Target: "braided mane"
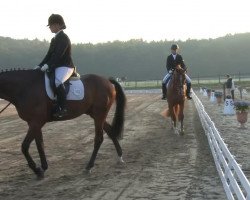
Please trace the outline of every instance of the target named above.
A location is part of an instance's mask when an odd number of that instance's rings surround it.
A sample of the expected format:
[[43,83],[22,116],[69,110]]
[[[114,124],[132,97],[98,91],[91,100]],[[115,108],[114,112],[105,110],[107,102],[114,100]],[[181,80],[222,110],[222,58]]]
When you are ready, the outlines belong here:
[[19,68],[11,68],[9,69],[1,69],[0,74],[1,74],[12,71],[28,71],[33,69]]

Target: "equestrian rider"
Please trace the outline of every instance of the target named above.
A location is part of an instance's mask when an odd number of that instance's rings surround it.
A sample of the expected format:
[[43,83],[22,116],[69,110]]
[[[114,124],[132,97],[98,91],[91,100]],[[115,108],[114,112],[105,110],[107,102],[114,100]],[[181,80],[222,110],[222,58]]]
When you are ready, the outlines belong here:
[[[167,99],[167,84],[171,78],[173,72],[177,65],[179,65],[184,69],[186,70],[187,68],[181,55],[177,53],[177,52],[179,48],[177,44],[172,44],[171,49],[171,55],[168,56],[167,59],[166,67],[168,72],[164,78],[163,77],[162,86],[162,92],[163,94],[162,99]],[[191,84],[191,79],[187,76],[189,75],[185,74],[187,87],[186,95],[189,100],[193,98],[190,96]]]
[[56,113],[53,114],[54,117],[62,117],[67,115],[66,102],[66,97],[67,95],[65,89],[64,83],[73,73],[75,68],[72,60],[71,53],[71,43],[69,37],[64,33],[63,29],[66,29],[66,25],[62,16],[58,14],[52,14],[48,20],[48,25],[52,33],[55,33],[55,36],[52,38],[49,49],[45,57],[42,62],[38,65],[43,72],[47,70],[50,72],[55,73],[55,84],[56,88],[57,102],[59,107]]
[[226,75],[227,81],[225,82],[226,90],[227,90],[226,93],[231,95],[231,96],[234,101],[234,93],[235,87],[233,79],[229,74]]

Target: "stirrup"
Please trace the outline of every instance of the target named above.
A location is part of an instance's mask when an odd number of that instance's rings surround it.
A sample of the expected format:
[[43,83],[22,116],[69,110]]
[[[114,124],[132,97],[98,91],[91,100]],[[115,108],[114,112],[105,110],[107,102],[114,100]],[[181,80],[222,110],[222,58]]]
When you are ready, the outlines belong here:
[[59,109],[55,114],[54,112],[53,117],[59,118],[63,117],[67,115],[67,110],[65,109]]

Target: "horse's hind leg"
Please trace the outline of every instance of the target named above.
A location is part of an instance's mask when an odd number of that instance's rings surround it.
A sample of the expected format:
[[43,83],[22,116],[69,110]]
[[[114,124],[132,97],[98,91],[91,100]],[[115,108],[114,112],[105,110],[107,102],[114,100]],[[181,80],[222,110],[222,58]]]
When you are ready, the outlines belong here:
[[94,145],[94,149],[92,155],[88,164],[86,168],[86,171],[87,169],[90,173],[92,167],[94,166],[94,163],[99,149],[103,141],[103,121],[105,120],[95,119],[94,118],[95,128],[95,132]]
[[104,125],[104,130],[111,139],[113,142],[117,152],[119,158],[119,162],[123,163],[124,162],[122,156],[122,149],[116,137],[112,135],[114,134],[111,133],[111,125],[109,123],[105,122]]

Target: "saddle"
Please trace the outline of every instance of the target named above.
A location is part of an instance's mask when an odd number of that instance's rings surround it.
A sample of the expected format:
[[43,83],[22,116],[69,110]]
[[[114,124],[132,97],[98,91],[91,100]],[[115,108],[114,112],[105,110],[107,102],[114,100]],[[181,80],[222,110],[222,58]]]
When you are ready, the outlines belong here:
[[[64,83],[65,88],[67,95],[67,100],[82,100],[84,97],[84,87],[83,83],[80,78],[80,76],[79,74],[74,72],[70,78],[66,81]],[[45,86],[47,94],[50,99],[55,100],[57,99],[56,94],[55,77],[55,73],[50,72],[46,72],[45,75]]]

